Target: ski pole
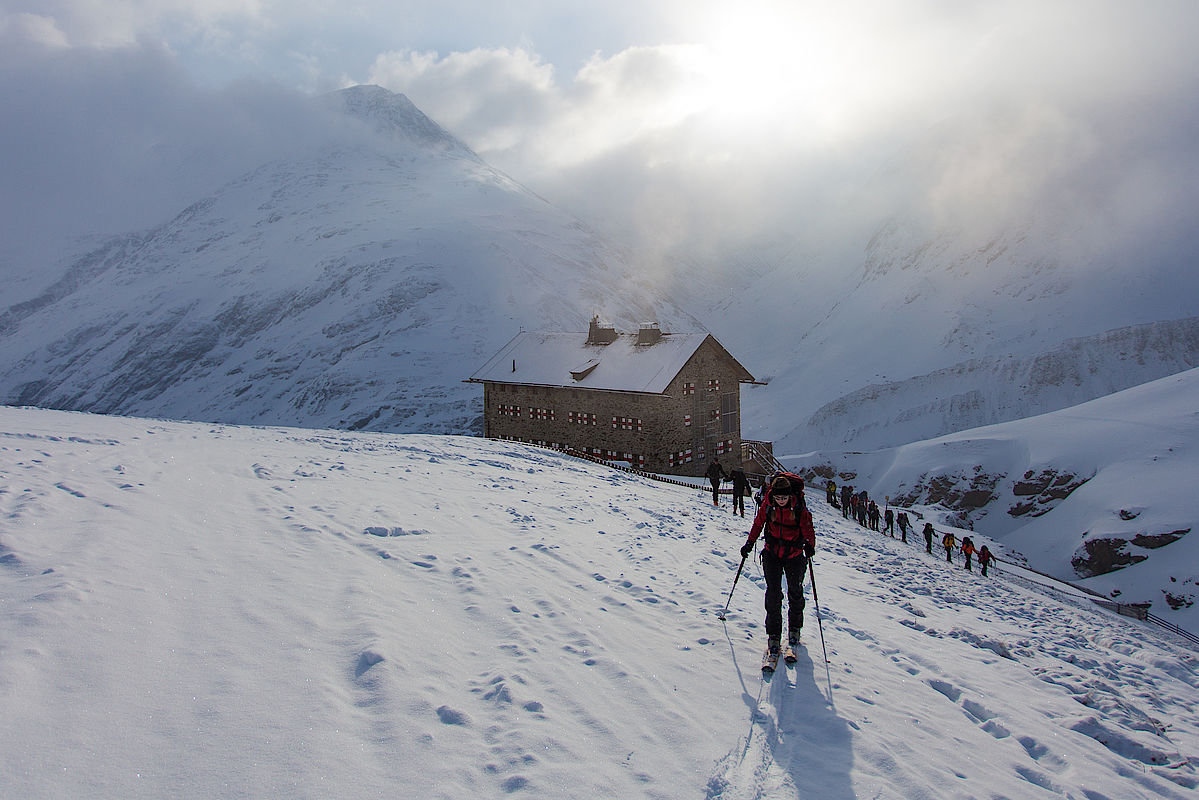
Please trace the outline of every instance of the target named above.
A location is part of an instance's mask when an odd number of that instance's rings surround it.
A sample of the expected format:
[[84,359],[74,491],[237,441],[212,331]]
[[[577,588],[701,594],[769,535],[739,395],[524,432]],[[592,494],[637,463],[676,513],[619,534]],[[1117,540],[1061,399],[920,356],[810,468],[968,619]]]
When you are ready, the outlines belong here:
[[822,647],[826,668],[826,676],[829,686],[829,693],[830,701],[832,696],[831,677],[829,666],[829,661],[825,644],[819,603],[816,583],[814,573],[814,567],[813,560],[809,557],[809,572],[812,585],[813,595],[813,600],[816,606],[816,612]]
[[718,619],[723,621],[726,620],[726,614],[738,580],[742,571],[747,558],[747,556],[743,556],[735,576],[732,588],[730,589],[730,593],[725,606],[718,614]]

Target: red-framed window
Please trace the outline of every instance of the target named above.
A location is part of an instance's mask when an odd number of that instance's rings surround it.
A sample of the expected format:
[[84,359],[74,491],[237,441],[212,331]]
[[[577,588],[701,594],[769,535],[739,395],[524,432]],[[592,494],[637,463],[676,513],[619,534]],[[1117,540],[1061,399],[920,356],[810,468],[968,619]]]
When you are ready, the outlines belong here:
[[693,461],[693,452],[690,448],[686,450],[669,454],[668,462],[671,467],[677,467]]

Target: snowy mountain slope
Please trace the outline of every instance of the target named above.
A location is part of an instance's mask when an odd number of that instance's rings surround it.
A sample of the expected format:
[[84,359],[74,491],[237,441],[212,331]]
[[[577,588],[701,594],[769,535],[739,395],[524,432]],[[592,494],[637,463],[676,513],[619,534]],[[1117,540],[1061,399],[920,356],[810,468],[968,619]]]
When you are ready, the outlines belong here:
[[1026,556],[1034,567],[1127,602],[1150,602],[1154,613],[1199,633],[1199,538],[1192,532],[1199,523],[1199,509],[1192,486],[1199,467],[1199,370],[1194,369],[1050,414],[966,431],[896,448],[857,454],[814,453],[784,460],[801,469],[815,469],[897,504],[940,505],[948,518],[994,538]]
[[623,258],[576,221],[492,169],[403,98],[376,87],[354,87],[332,98],[368,124],[304,158],[288,158],[264,165],[146,234],[121,237],[70,264],[60,279],[34,297],[22,297],[0,313],[0,397],[10,403],[190,419],[354,428],[464,432],[474,428],[479,412],[477,390],[460,382],[522,326],[580,330],[595,312],[626,328],[653,319],[674,330],[694,328],[687,317],[634,280]]
[[[896,177],[887,170],[830,201],[822,216],[682,258],[653,245],[630,257],[487,164],[403,97],[376,87],[354,87],[324,99],[360,124],[313,126],[336,133],[308,153],[301,144],[198,201],[156,230],[119,236],[62,265],[53,279],[18,275],[0,290],[0,402],[219,421],[458,433],[478,429],[478,391],[460,381],[520,329],[578,329],[597,312],[626,330],[651,319],[674,331],[709,330],[756,375],[771,382],[746,393],[743,432],[791,453],[819,448],[869,448],[1056,409],[1194,365],[1194,304],[1199,276],[1187,254],[1199,251],[1160,226],[1163,240],[1126,236],[1124,222],[1049,203],[993,218],[936,215],[916,197],[893,193]],[[917,174],[959,140],[949,128],[896,162]]]
[[761,584],[757,565],[749,564],[733,595],[727,624],[714,618],[728,596],[745,523],[695,493],[518,445],[467,438],[231,427],[0,408],[0,603],[0,695],[3,795],[33,798],[207,796],[378,797],[396,794],[447,798],[521,796],[922,798],[991,797],[1183,798],[1193,796],[1199,764],[1199,656],[1150,628],[1082,603],[1039,593],[1001,575],[988,581],[889,539],[865,534],[810,497],[820,539],[815,570],[830,661],[826,675],[811,603],[801,661],[767,683],[759,676]]
[[[987,421],[1004,421],[1060,408],[1193,366],[1194,332],[1177,322],[1194,318],[1199,275],[1193,264],[1199,241],[1193,229],[1174,230],[1164,218],[1156,233],[1129,234],[1123,220],[1108,220],[1073,207],[1038,204],[998,218],[982,217],[964,222],[931,214],[917,195],[882,204],[889,183],[884,175],[805,225],[810,228],[789,251],[775,242],[764,246],[761,262],[743,252],[741,288],[714,296],[710,305],[690,308],[757,376],[770,378],[770,387],[747,395],[747,435],[775,441],[780,451],[795,452],[826,448],[859,450],[907,442],[980,424],[972,406],[980,404]],[[1127,328],[1131,336],[1156,322],[1160,353],[1187,353],[1182,367],[1169,357],[1136,362],[1123,357],[1130,337],[1108,335]],[[1059,390],[1053,370],[1040,378],[1035,368],[1044,357],[1073,356],[1080,346],[1084,379],[1067,394]],[[995,392],[994,375],[1013,368],[1032,381],[1019,396]],[[983,396],[963,413],[961,404],[928,405],[927,397],[970,399],[975,392]],[[859,401],[895,391],[884,403],[858,407]],[[914,431],[908,423],[913,413],[922,419]],[[858,220],[858,227],[837,225],[840,220]]]
[[894,446],[984,425],[1037,415],[1048,409],[1060,409],[1199,366],[1199,316],[1181,320],[1149,323],[1110,331],[1090,337],[1068,340],[1051,350],[1033,355],[1011,355],[973,359],[921,376],[860,389],[823,406],[812,415],[803,431],[787,438],[821,450],[851,443],[857,449],[867,449]]

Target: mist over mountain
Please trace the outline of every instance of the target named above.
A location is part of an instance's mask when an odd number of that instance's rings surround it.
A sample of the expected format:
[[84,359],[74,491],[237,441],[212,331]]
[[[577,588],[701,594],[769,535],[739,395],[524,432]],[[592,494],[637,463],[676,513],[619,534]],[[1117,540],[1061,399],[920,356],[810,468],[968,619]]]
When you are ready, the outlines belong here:
[[[947,123],[831,202],[818,218],[707,250],[651,252],[600,235],[491,166],[402,96],[364,85],[325,96],[310,106],[308,132],[264,163],[202,197],[157,228],[103,239],[42,277],[12,273],[0,317],[0,401],[58,408],[221,421],[440,432],[478,432],[478,392],[459,381],[520,329],[581,329],[596,312],[623,328],[654,319],[670,330],[710,330],[766,385],[745,391],[744,434],[776,441],[776,452],[883,447],[1063,408],[1194,366],[1199,358],[1193,297],[1199,296],[1199,271],[1193,270],[1194,235],[1173,209],[1142,209],[1064,189],[1085,169],[1075,164],[1037,182],[1030,176],[977,187],[954,171],[994,127]],[[1116,171],[1097,170],[1090,183],[1112,189]],[[928,174],[942,175],[938,192],[927,191]]]
[[203,420],[359,429],[476,432],[479,413],[477,390],[461,379],[523,327],[582,330],[595,312],[626,328],[651,319],[673,328],[694,327],[685,314],[639,287],[623,257],[580,223],[492,168],[402,97],[375,87],[355,87],[325,98],[362,123],[304,153],[264,164],[188,207],[168,223],[147,232],[119,236],[65,265],[57,281],[10,304],[0,315],[0,401],[11,404]]
[[[747,418],[761,437],[775,440],[777,452],[798,453],[827,448],[867,450],[1060,409],[1189,368],[1197,363],[1194,297],[1199,296],[1199,272],[1193,268],[1199,244],[1195,232],[1175,226],[1173,215],[1150,227],[1139,252],[1134,245],[1140,235],[1123,225],[1102,229],[1088,208],[1043,210],[1040,206],[967,225],[933,216],[918,206],[878,216],[874,226],[848,231],[835,248],[797,240],[790,249],[775,243],[764,260],[743,256],[745,289],[726,294],[718,307],[696,312],[735,353],[753,352],[757,376],[770,381],[769,389],[747,392]],[[862,198],[844,206],[845,217],[866,219],[859,205],[872,203],[867,185]]]

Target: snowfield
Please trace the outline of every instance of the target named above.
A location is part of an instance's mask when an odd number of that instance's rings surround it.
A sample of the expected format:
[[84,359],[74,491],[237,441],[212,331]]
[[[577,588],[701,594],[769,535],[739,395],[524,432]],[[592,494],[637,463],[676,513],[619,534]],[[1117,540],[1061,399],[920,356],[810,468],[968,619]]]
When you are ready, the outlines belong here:
[[708,504],[703,494],[525,446],[471,438],[235,427],[0,407],[0,749],[0,796],[30,798],[291,797],[1006,798],[1193,798],[1199,783],[1199,653],[1163,632],[1067,596],[1042,592],[1000,574],[987,579],[846,521],[810,491],[819,544],[815,570],[829,663],[826,670],[811,591],[800,662],[764,681],[758,669],[763,642],[760,569],[748,562],[723,624],[716,616],[728,597],[748,521]]
[[928,515],[938,521],[954,518],[1027,558],[1030,565],[1125,603],[1152,603],[1151,612],[1199,635],[1199,537],[1193,533],[1199,512],[1194,483],[1199,467],[1199,369],[1193,369],[1058,411],[868,453],[814,453],[783,459],[794,469],[821,468],[825,474],[852,475],[851,482],[874,496],[906,504],[940,506]]

